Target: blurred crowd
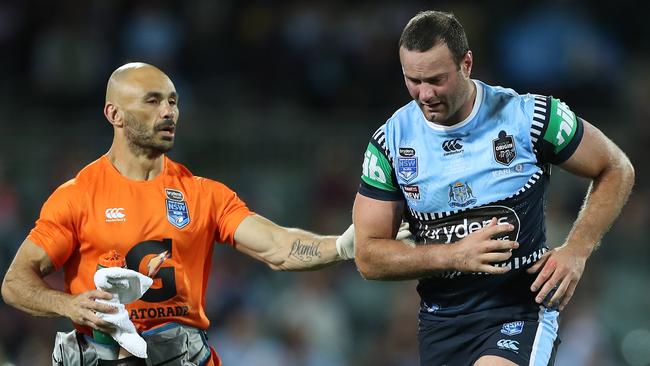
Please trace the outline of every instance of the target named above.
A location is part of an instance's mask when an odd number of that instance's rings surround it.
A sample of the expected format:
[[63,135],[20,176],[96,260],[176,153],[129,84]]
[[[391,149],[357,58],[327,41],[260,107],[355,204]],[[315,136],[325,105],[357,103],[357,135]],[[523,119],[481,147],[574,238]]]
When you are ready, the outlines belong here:
[[[591,258],[572,302],[563,315],[560,335],[562,342],[556,365],[650,365],[650,247],[644,232],[650,225],[649,175],[643,159],[650,151],[650,32],[645,13],[625,1],[592,3],[573,1],[525,2],[498,0],[490,2],[454,1],[283,1],[253,0],[133,1],[93,0],[85,1],[3,0],[0,4],[0,109],[2,113],[0,155],[0,270],[2,274],[37,217],[42,203],[58,185],[73,177],[79,169],[109,149],[112,132],[102,115],[106,79],[115,67],[129,61],[143,61],[156,65],[172,77],[180,94],[181,119],[172,158],[188,166],[195,174],[222,181],[238,192],[253,210],[285,226],[301,226],[320,233],[339,234],[351,222],[351,207],[358,184],[362,155],[373,131],[410,98],[403,84],[396,43],[405,24],[418,11],[432,8],[454,12],[465,27],[475,62],[473,77],[492,84],[561,98],[579,115],[599,127],[628,153],[637,170],[637,183],[627,208]],[[227,246],[217,245],[207,301],[207,311],[212,323],[208,336],[227,366],[268,365],[338,366],[377,365],[417,365],[417,299],[414,282],[370,282],[362,279],[351,261],[313,273],[276,273]],[[72,329],[66,319],[31,318],[2,303],[0,309],[0,365],[48,365],[56,330]],[[550,246],[561,244],[579,208],[588,183],[555,169],[549,193],[547,231]],[[63,286],[59,273],[47,279],[55,286]]]

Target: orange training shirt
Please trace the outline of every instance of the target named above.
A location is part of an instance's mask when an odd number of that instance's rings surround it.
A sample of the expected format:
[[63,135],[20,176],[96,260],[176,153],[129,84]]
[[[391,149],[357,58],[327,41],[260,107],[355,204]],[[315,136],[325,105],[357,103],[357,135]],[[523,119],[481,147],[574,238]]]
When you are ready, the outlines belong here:
[[[95,288],[93,278],[100,255],[114,249],[126,258],[127,267],[147,275],[158,268],[153,285],[140,300],[127,305],[132,320],[139,332],[170,322],[177,322],[204,329],[210,325],[204,311],[206,286],[211,265],[214,242],[234,244],[234,233],[241,221],[252,213],[234,192],[221,183],[193,175],[187,168],[164,157],[163,171],[151,181],[135,181],[122,176],[106,157],[103,156],[81,170],[75,178],[60,186],[43,205],[40,216],[28,238],[45,250],[57,270],[64,268],[66,291],[75,295]],[[75,325],[79,329],[89,334],[89,329]]]

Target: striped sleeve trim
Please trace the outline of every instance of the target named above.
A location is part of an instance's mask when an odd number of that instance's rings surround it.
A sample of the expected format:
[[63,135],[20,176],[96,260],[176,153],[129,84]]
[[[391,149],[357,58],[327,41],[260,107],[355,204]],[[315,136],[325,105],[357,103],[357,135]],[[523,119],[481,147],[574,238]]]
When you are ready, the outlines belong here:
[[537,154],[538,148],[538,141],[541,139],[545,132],[549,117],[550,97],[539,95],[534,95],[535,100],[534,102],[533,119],[531,125],[530,134],[533,145],[534,152]]
[[393,165],[393,159],[388,148],[386,144],[385,125],[384,125],[379,128],[376,131],[372,136],[372,141],[374,141],[377,148],[381,150],[388,159],[391,165]]

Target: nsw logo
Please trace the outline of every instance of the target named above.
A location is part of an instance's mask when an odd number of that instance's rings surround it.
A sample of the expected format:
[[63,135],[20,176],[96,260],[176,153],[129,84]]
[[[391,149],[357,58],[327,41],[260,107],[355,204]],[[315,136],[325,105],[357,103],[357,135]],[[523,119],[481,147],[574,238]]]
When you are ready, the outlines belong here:
[[523,321],[514,321],[516,322],[512,322],[503,324],[500,332],[505,335],[511,336],[519,334],[523,331],[524,323]]
[[497,341],[497,347],[501,349],[512,350],[510,351],[515,351],[515,352],[519,350],[519,342],[517,341],[512,340],[508,339],[501,339]]
[[397,175],[403,179],[407,183],[413,180],[418,174],[418,162],[417,157],[399,157],[398,160]]
[[177,201],[166,199],[166,208],[168,221],[174,226],[180,229],[186,226],[190,221],[188,206],[185,201]]
[[122,222],[126,221],[126,215],[124,212],[124,208],[108,208],[105,210],[105,214],[106,222]]
[[509,165],[515,158],[517,154],[513,137],[502,130],[498,133],[498,138],[493,140],[493,151],[495,160],[499,163],[503,165]]

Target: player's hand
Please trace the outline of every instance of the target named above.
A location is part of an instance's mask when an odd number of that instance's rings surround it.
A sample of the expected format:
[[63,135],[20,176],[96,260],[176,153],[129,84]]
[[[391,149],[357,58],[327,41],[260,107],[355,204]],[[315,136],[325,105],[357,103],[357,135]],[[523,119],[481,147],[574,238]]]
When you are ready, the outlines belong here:
[[463,272],[481,272],[491,274],[502,274],[509,271],[510,267],[497,267],[491,264],[504,261],[510,258],[512,254],[511,250],[520,247],[516,241],[491,239],[494,237],[514,230],[514,226],[510,224],[497,224],[496,218],[492,218],[491,222],[486,226],[455,243],[450,245],[451,250],[450,263],[452,269]]
[[537,303],[542,304],[548,308],[556,308],[561,311],[568,304],[583,273],[586,261],[586,257],[572,247],[566,244],[562,246],[546,252],[534,265],[526,271],[530,274],[540,272],[531,286],[531,291],[535,292],[539,291],[535,299]]
[[107,292],[99,290],[91,290],[72,297],[66,307],[66,311],[65,315],[75,323],[108,333],[115,326],[99,318],[96,314],[97,312],[106,313],[113,313],[117,312],[117,308],[108,304],[98,302],[94,299],[110,300],[113,295]]

